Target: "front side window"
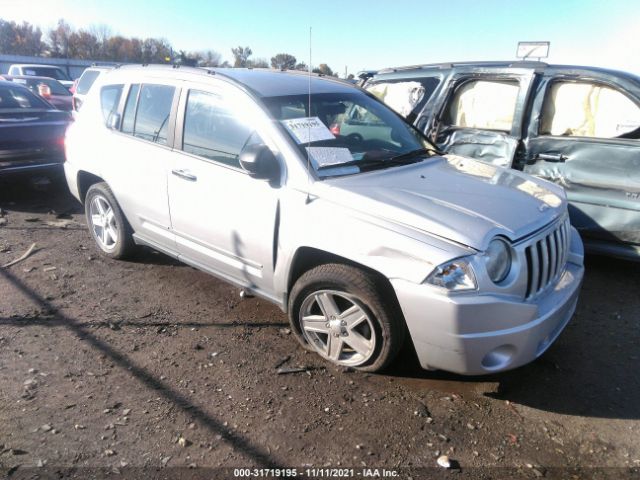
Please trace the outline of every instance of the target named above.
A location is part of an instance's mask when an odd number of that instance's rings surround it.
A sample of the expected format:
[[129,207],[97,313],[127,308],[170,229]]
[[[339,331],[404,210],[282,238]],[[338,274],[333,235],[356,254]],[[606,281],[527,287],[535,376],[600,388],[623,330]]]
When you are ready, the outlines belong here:
[[191,90],[188,96],[184,120],[183,151],[235,167],[240,168],[238,157],[243,148],[248,144],[260,142],[258,135],[253,129],[227,106],[219,95],[213,93]]
[[110,85],[102,87],[100,93],[101,107],[104,123],[108,123],[110,116],[116,113],[122,92],[123,88],[123,85]]
[[344,175],[420,161],[423,156],[431,153],[434,149],[420,133],[404,121],[386,105],[361,92],[346,92],[342,93],[328,93],[305,95],[267,97],[262,100],[272,117],[277,120],[308,161],[320,176]]
[[510,132],[512,128],[519,89],[518,83],[513,81],[497,81],[476,80],[463,83],[455,92],[452,100],[448,107],[445,117],[449,125],[462,128],[470,128]]
[[125,108],[123,122],[122,131],[142,139],[163,145],[167,145],[167,136],[169,119],[175,91],[175,87],[164,85],[143,84],[142,86],[132,84]]
[[561,81],[552,83],[544,103],[540,128],[540,135],[591,137],[598,138],[614,138],[619,137],[640,138],[640,107],[632,100],[621,92],[610,87],[594,83]]
[[398,113],[404,117],[410,122],[413,122],[418,114],[432,95],[440,82],[439,78],[433,77],[426,77],[422,78],[397,80],[391,80],[369,83],[364,88],[381,100]]

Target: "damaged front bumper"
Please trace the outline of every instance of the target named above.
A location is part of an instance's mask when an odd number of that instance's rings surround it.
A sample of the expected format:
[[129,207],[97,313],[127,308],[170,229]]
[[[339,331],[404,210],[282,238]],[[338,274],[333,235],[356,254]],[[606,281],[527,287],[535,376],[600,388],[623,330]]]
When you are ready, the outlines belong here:
[[482,294],[449,295],[427,284],[417,284],[402,280],[393,280],[392,284],[396,293],[421,365],[424,369],[440,369],[466,375],[482,375],[511,369],[527,364],[543,354],[556,339],[572,317],[575,310],[584,273],[582,262],[583,252],[572,252],[562,274],[544,293],[528,301],[515,299],[509,295]]

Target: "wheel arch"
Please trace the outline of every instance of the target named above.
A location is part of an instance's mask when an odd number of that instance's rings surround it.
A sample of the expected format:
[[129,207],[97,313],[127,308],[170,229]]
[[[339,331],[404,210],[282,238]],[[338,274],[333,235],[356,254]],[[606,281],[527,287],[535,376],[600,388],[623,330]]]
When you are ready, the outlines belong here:
[[380,291],[386,298],[390,298],[395,305],[400,309],[399,302],[392,285],[388,278],[381,272],[363,264],[342,256],[323,250],[312,247],[304,246],[297,249],[291,262],[289,272],[287,283],[287,297],[283,303],[286,311],[288,311],[289,295],[296,281],[306,272],[320,265],[334,263],[348,265],[362,270],[370,274],[375,280],[376,285]]
[[85,202],[86,195],[90,187],[94,184],[104,182],[104,179],[96,175],[86,171],[80,170],[77,176],[77,183],[79,198],[83,205]]

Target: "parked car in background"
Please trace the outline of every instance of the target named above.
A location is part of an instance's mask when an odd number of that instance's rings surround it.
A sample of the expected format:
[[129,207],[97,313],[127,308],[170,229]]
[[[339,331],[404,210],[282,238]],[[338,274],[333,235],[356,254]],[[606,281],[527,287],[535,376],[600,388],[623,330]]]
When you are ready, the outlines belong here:
[[1,77],[7,80],[26,86],[34,93],[42,97],[59,110],[72,111],[72,96],[68,89],[66,88],[58,81],[48,77],[22,76],[18,76],[2,75]]
[[534,62],[489,62],[429,65],[383,70],[369,80],[364,88],[383,100],[417,127],[443,151],[477,158],[496,165],[512,167],[564,186],[570,203],[571,222],[582,234],[590,251],[631,258],[640,258],[640,77],[629,73],[592,67],[552,65]]
[[76,80],[75,87],[73,94],[73,110],[78,111],[91,87],[98,77],[102,74],[109,71],[115,67],[111,66],[93,66],[85,69],[80,77]]
[[565,194],[557,185],[508,169],[457,156],[442,157],[421,134],[374,97],[340,80],[281,71],[124,66],[99,77],[67,134],[65,172],[71,193],[84,204],[90,232],[102,254],[116,259],[131,255],[136,243],[147,245],[262,296],[288,312],[293,332],[303,346],[335,364],[376,372],[392,362],[408,333],[424,368],[437,368],[465,374],[483,374],[518,367],[542,355],[562,331],[574,312],[584,271],[581,239],[569,224]]
[[17,76],[31,76],[48,77],[57,80],[68,89],[73,85],[73,81],[63,69],[59,67],[50,65],[30,64],[12,64],[8,71],[8,75]]
[[21,173],[45,173],[53,175],[62,173],[62,164],[64,160],[64,133],[71,120],[69,112],[58,110],[25,86],[0,79],[0,178]]

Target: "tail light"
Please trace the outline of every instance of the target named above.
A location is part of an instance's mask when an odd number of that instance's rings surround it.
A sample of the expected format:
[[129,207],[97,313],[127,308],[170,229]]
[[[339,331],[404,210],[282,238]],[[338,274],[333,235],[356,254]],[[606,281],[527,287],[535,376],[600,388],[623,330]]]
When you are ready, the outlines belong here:
[[78,79],[75,79],[73,82],[72,86],[70,87],[69,88],[70,93],[74,94],[76,91],[78,83]]
[[39,84],[38,87],[38,94],[42,97],[46,99],[47,99],[51,98],[52,94],[51,90],[49,86],[45,84]]
[[330,130],[332,134],[336,135],[340,135],[340,124],[336,123],[334,123],[330,126]]

